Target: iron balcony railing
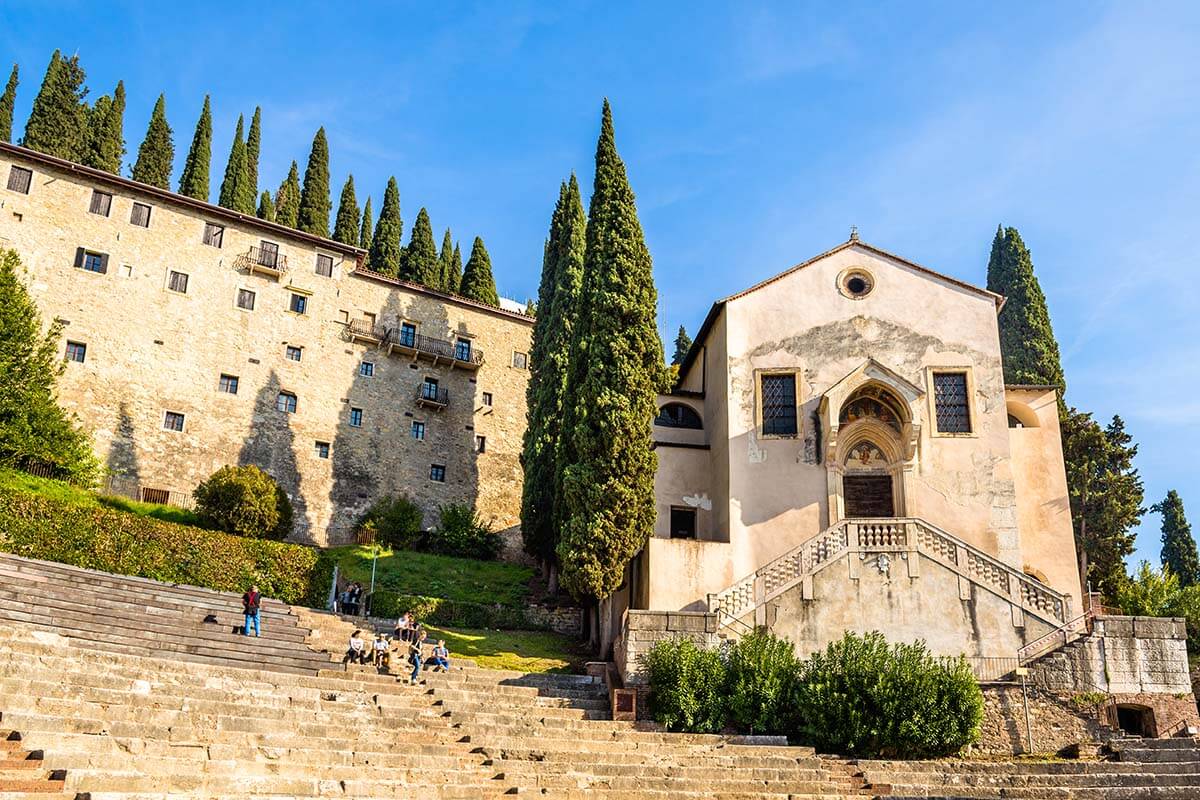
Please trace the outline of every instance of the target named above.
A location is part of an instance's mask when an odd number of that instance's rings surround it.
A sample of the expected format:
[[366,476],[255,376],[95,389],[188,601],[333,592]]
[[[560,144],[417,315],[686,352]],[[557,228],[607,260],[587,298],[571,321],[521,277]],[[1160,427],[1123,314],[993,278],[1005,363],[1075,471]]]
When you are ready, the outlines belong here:
[[375,324],[374,321],[365,319],[355,319],[350,321],[349,326],[349,333],[352,338],[371,340],[377,342],[381,342],[386,338],[387,334],[386,330],[382,327]]
[[473,346],[463,346],[462,342],[452,342],[421,335],[405,329],[394,329],[389,332],[388,340],[392,347],[411,350],[419,353],[453,360],[478,367],[483,363],[483,351]]
[[448,389],[426,382],[419,385],[416,394],[416,398],[420,403],[444,407],[448,405]]
[[270,270],[278,272],[283,272],[287,270],[287,259],[285,255],[279,253],[277,249],[256,247],[252,247],[249,251],[247,258],[252,267]]

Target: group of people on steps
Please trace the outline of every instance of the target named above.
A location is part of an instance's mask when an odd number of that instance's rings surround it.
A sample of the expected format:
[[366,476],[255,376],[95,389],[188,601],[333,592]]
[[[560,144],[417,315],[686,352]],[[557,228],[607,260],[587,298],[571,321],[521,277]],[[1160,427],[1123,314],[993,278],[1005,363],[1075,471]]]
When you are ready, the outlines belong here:
[[411,666],[410,683],[415,685],[423,668],[428,668],[434,671],[448,671],[450,667],[449,654],[444,641],[439,639],[426,659],[425,652],[429,637],[423,626],[412,617],[411,613],[407,612],[398,619],[390,639],[381,632],[376,632],[373,642],[365,639],[361,630],[355,630],[350,639],[344,661],[348,663],[371,664],[390,673],[394,651],[404,656]]

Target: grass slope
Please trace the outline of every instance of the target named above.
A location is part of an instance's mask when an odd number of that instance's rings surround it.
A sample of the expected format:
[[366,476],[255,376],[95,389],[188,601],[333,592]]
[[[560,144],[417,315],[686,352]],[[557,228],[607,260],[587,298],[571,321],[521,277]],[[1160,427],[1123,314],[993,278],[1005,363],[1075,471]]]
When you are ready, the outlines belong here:
[[188,510],[173,506],[142,502],[114,495],[104,495],[61,481],[33,476],[6,468],[0,468],[0,489],[8,489],[36,494],[57,502],[86,507],[96,507],[105,506],[139,516],[198,527],[204,527],[196,514]]
[[[517,607],[528,601],[533,570],[529,567],[496,561],[482,561],[408,551],[394,551],[380,547],[375,580],[376,591],[385,590],[402,594],[421,595],[471,603],[494,604]],[[339,567],[339,573],[343,580],[358,581],[366,588],[370,585],[373,550],[371,546],[351,545],[329,550]]]
[[587,657],[579,641],[558,634],[546,632],[481,630],[474,629],[442,628],[428,626],[430,640],[444,639],[452,657],[466,657],[476,662],[480,667],[528,672],[572,673],[580,671]]

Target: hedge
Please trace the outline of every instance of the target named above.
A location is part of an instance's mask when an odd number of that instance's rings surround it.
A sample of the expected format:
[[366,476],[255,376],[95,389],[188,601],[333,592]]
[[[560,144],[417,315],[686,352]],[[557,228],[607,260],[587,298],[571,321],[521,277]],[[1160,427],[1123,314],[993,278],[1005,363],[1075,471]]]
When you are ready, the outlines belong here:
[[371,599],[370,616],[386,618],[397,617],[406,612],[411,612],[416,620],[442,627],[485,628],[512,630],[551,630],[548,624],[532,621],[522,608],[497,604],[493,605],[377,590]]
[[108,508],[73,505],[18,491],[0,490],[0,549],[11,554],[119,574],[139,576],[170,583],[198,586],[223,591],[242,592],[255,583],[265,596],[296,604],[324,607],[330,582],[332,565],[317,550],[304,546],[242,537],[139,516]]

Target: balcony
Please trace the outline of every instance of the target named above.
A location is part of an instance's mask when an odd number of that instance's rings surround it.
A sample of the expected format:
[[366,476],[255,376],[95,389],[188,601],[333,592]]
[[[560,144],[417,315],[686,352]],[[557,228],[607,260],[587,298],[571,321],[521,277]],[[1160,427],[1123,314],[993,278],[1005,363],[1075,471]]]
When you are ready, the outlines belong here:
[[418,386],[416,394],[416,401],[419,406],[428,407],[440,411],[448,406],[448,389],[439,387],[435,384],[424,382]]
[[375,324],[374,320],[364,319],[351,320],[348,327],[348,334],[351,341],[364,343],[378,346],[386,340],[388,334],[384,328]]
[[277,249],[253,247],[245,254],[239,257],[242,266],[252,273],[258,273],[277,278],[286,273],[288,268],[286,256],[279,253]]
[[467,343],[467,340],[459,340],[457,343],[425,336],[401,328],[388,330],[387,341],[389,353],[397,352],[415,357],[423,357],[431,359],[434,364],[442,362],[448,363],[452,366],[461,366],[471,370],[478,369],[483,363],[483,351]]

